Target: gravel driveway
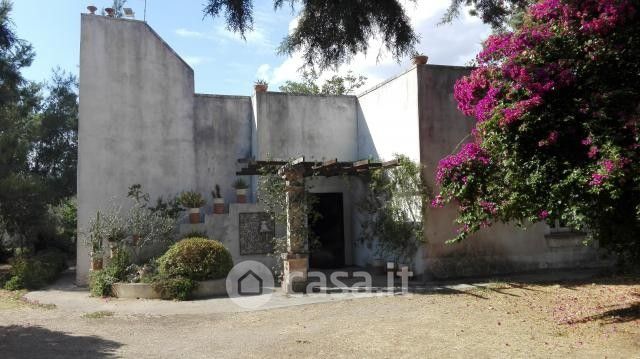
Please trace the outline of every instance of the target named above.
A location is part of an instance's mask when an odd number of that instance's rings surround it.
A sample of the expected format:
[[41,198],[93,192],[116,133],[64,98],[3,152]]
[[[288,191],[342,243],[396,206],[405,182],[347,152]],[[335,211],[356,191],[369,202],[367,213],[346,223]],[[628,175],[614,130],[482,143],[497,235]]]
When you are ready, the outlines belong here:
[[607,279],[607,284],[595,283],[552,285],[534,285],[502,284],[474,291],[358,299],[249,312],[172,315],[127,314],[106,312],[81,313],[58,308],[47,308],[14,300],[8,292],[3,292],[0,308],[0,351],[2,358],[90,358],[113,357],[147,358],[330,357],[438,357],[541,357],[575,357],[640,358],[640,285],[626,281],[613,283]]

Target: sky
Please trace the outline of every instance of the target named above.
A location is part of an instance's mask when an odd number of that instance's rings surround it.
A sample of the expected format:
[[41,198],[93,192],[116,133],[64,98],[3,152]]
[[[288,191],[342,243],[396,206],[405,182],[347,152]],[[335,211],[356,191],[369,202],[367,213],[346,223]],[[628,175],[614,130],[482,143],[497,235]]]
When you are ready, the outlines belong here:
[[[270,90],[275,90],[285,81],[299,79],[302,62],[299,53],[290,57],[276,55],[276,49],[284,36],[295,27],[298,15],[286,6],[277,11],[273,11],[273,0],[255,0],[254,31],[247,35],[246,41],[226,30],[223,18],[204,17],[202,12],[204,0],[171,1],[167,0],[147,0],[146,22],[194,69],[196,92],[212,94],[251,95],[253,88],[253,82],[259,78],[269,82]],[[32,66],[24,70],[23,75],[32,81],[44,81],[51,77],[52,69],[58,68],[78,75],[80,32],[80,13],[87,12],[86,6],[92,4],[101,9],[111,4],[110,0],[13,0],[14,6],[12,16],[18,36],[34,45],[36,57]],[[481,43],[491,32],[489,27],[481,23],[478,19],[465,14],[451,25],[437,25],[450,0],[401,0],[421,41],[417,50],[429,56],[429,63],[448,65],[466,65],[481,48]],[[370,87],[410,68],[410,59],[401,59],[399,63],[382,50],[380,41],[372,38],[368,54],[359,54],[350,64],[338,68],[337,73],[342,74],[349,70],[367,77],[366,87]],[[128,0],[126,6],[133,9],[137,19],[142,20],[144,16],[145,0]],[[335,73],[327,72],[321,75],[325,78]]]

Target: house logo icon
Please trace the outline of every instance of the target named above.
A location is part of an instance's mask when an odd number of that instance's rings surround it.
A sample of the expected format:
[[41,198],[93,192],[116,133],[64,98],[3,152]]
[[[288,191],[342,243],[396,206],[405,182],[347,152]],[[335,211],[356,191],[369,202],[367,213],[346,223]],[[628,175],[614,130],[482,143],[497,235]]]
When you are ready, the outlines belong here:
[[241,296],[255,295],[259,295],[263,294],[263,279],[252,270],[249,270],[243,275],[239,278],[237,283],[238,293]]
[[270,300],[274,290],[274,277],[270,269],[262,263],[255,261],[248,260],[237,263],[228,274],[226,280],[226,287],[229,298],[236,304],[241,307],[248,309],[258,309]]

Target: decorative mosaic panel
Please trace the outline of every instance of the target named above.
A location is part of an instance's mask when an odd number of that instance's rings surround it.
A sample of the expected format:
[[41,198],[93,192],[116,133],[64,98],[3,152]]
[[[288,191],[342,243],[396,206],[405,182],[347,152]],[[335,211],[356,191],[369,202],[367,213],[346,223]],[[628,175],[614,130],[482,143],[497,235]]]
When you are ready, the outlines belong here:
[[266,212],[247,212],[245,213],[239,213],[239,243],[241,255],[266,254],[272,252],[272,240],[274,236],[275,223]]

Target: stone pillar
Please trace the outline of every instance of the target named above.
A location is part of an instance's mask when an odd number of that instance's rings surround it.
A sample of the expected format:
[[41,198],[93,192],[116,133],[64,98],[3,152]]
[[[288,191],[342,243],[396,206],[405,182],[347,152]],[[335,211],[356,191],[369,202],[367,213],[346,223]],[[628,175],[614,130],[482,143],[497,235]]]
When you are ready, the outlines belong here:
[[299,292],[304,292],[306,288],[308,277],[308,247],[306,201],[304,183],[304,168],[289,167],[283,170],[282,175],[286,182],[285,190],[286,192],[287,236],[287,253],[283,254],[283,280],[282,282],[283,290],[288,293]]

